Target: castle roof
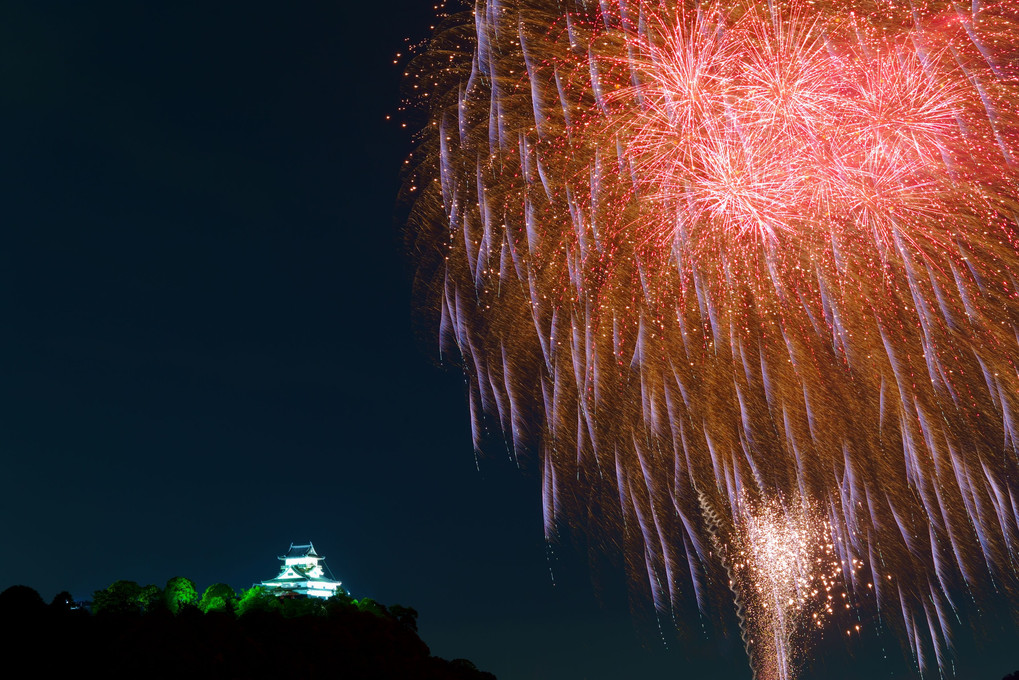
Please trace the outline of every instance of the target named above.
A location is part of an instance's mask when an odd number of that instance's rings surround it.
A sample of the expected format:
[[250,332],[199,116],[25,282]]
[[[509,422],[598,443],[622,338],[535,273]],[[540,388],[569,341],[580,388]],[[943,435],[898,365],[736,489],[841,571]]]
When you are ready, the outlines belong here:
[[278,557],[281,561],[289,558],[312,557],[316,558],[320,557],[315,551],[313,544],[310,541],[306,544],[297,544],[291,543],[290,547],[286,555]]

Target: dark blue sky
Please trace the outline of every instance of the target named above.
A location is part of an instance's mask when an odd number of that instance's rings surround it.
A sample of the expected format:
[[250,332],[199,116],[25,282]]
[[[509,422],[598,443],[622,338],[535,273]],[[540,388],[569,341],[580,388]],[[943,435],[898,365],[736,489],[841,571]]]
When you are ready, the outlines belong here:
[[[586,560],[567,544],[550,554],[543,540],[538,478],[493,457],[474,465],[462,379],[434,367],[431,350],[413,339],[409,263],[403,252],[396,199],[400,163],[413,146],[399,123],[399,73],[392,56],[427,33],[432,3],[404,0],[394,3],[43,3],[10,1],[0,5],[0,391],[0,588],[24,582],[48,597],[65,588],[81,598],[119,578],[161,584],[174,575],[242,587],[271,576],[290,541],[312,540],[353,594],[418,608],[422,635],[437,655],[468,658],[504,679],[749,677],[738,640],[694,635],[665,649],[647,612],[631,618],[624,581],[609,564],[596,595]],[[1000,652],[982,657],[990,680],[1019,665]],[[869,647],[853,652],[886,677],[897,677]],[[816,677],[843,677],[838,663],[820,661]]]

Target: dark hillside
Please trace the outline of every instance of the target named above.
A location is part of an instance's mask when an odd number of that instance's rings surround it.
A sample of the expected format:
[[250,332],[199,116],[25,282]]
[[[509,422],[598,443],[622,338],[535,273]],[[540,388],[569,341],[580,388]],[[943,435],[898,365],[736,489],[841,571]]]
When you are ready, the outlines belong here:
[[0,641],[5,666],[30,668],[44,677],[70,677],[93,671],[105,678],[311,678],[458,680],[494,680],[494,675],[479,671],[467,660],[449,661],[431,656],[428,648],[415,632],[412,610],[399,607],[388,608],[373,602],[336,598],[323,602],[301,599],[278,601],[270,596],[238,615],[232,611],[202,611],[194,605],[183,606],[176,615],[161,604],[134,611],[109,610],[91,614],[61,593],[49,606],[31,589],[19,585],[0,593],[0,617],[11,634]]

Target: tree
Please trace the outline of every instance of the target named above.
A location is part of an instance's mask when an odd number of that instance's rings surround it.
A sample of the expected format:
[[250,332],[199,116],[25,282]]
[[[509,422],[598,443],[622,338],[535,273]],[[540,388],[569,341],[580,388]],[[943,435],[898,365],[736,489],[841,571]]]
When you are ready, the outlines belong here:
[[400,623],[409,629],[416,633],[418,630],[417,623],[418,613],[414,608],[406,607],[399,605],[393,605],[388,607],[389,613]]
[[221,583],[214,583],[207,588],[203,594],[198,606],[203,613],[207,613],[211,611],[230,612],[234,610],[237,599],[236,593],[231,586]]
[[324,615],[325,611],[324,603],[320,598],[301,596],[283,596],[277,599],[281,605],[283,615],[288,618]]
[[153,613],[166,608],[165,597],[163,591],[157,586],[151,584],[143,587],[138,597],[139,603],[143,612],[148,613]]
[[386,617],[389,613],[386,607],[371,598],[363,598],[355,602],[359,611],[366,612],[382,617]]
[[50,612],[51,611],[63,614],[70,612],[76,608],[76,603],[72,595],[67,591],[62,591],[55,596],[49,605]]
[[92,612],[96,614],[109,615],[129,615],[140,614],[142,610],[141,596],[143,589],[137,582],[125,580],[118,580],[105,589],[96,591],[93,595]]
[[338,615],[356,609],[353,598],[343,589],[339,588],[332,596],[325,600],[324,604],[324,608],[327,615]]
[[19,618],[40,616],[45,609],[45,604],[38,592],[28,586],[20,585],[15,585],[9,587],[0,594],[0,615],[7,618]]
[[243,591],[236,606],[236,612],[240,617],[250,612],[258,611],[263,612],[280,612],[281,606],[276,596],[262,586],[254,586]]
[[198,597],[196,588],[193,582],[187,578],[178,576],[169,579],[164,590],[164,598],[166,605],[170,612],[176,615],[184,608],[197,606],[198,601]]

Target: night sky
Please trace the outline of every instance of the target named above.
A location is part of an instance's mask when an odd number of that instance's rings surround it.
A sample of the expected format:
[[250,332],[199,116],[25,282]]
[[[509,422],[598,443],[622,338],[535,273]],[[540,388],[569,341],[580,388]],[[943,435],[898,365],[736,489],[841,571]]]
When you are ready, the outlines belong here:
[[[290,542],[312,541],[353,595],[418,608],[421,633],[435,655],[467,658],[501,678],[749,678],[739,640],[693,634],[665,648],[646,612],[631,616],[624,579],[610,562],[594,584],[586,557],[569,542],[550,552],[543,539],[538,475],[510,465],[497,449],[475,465],[462,376],[435,366],[433,347],[415,339],[409,261],[404,252],[397,200],[400,165],[413,146],[400,113],[400,72],[393,55],[428,34],[432,4],[407,0],[385,3],[46,3],[9,1],[0,5],[0,319],[0,514],[0,589],[23,582],[48,599],[64,588],[83,600],[118,578],[161,585],[173,575],[189,576],[202,588],[219,580],[240,588],[274,575]],[[960,652],[961,664],[996,680],[1019,665],[1019,656],[992,646]],[[880,645],[856,650],[857,660],[879,669]],[[822,676],[842,677],[833,661]]]

